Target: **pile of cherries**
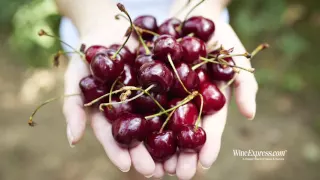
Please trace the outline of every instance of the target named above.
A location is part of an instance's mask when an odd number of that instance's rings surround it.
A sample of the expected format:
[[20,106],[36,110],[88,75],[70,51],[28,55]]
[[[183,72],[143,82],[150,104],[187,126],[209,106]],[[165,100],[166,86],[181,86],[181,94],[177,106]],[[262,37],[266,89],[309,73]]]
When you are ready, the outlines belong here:
[[[199,16],[194,16],[181,21],[175,18],[170,18],[159,26],[155,17],[148,15],[138,17],[132,22],[131,18],[123,5],[118,3],[118,9],[126,15],[116,15],[117,19],[121,16],[130,21],[130,26],[126,34],[127,38],[124,44],[114,44],[108,47],[96,45],[86,48],[84,44],[79,50],[90,67],[91,75],[80,80],[79,85],[82,92],[85,107],[98,108],[102,111],[107,120],[112,124],[112,134],[116,142],[123,148],[135,147],[143,141],[152,158],[156,161],[165,161],[178,151],[191,152],[199,152],[206,141],[206,132],[199,126],[202,115],[209,115],[217,112],[226,104],[226,98],[217,86],[216,82],[223,81],[232,83],[236,74],[241,67],[236,66],[230,54],[233,49],[225,50],[221,47],[209,52],[206,44],[213,35],[215,30],[215,24],[209,19]],[[125,45],[131,34],[140,41],[140,46],[132,53]],[[38,107],[29,120],[29,125],[34,125],[31,119],[39,108]],[[39,35],[49,35],[42,31]]]
[[[216,25],[210,20],[200,16],[196,16],[189,18],[183,22],[175,18],[170,18],[158,27],[156,17],[147,15],[137,17],[133,22],[131,30],[136,37],[144,39],[134,53],[124,46],[117,44],[107,47],[96,45],[90,47],[84,51],[86,60],[90,66],[91,75],[82,79],[79,84],[83,94],[84,100],[88,105],[99,104],[106,118],[112,125],[112,134],[117,143],[124,148],[132,147],[144,142],[153,159],[157,161],[165,161],[178,151],[198,152],[206,141],[206,133],[199,125],[200,114],[207,115],[217,112],[225,105],[226,99],[217,86],[215,81],[230,81],[234,76],[235,72],[233,67],[216,63],[204,64],[195,69],[191,68],[201,62],[200,57],[206,58],[210,54],[217,57],[219,50],[208,53],[206,43],[214,33]],[[230,57],[223,60],[234,66],[234,61]],[[107,93],[108,97],[100,98]],[[111,93],[118,91],[122,93]],[[166,125],[163,125],[167,118]]]

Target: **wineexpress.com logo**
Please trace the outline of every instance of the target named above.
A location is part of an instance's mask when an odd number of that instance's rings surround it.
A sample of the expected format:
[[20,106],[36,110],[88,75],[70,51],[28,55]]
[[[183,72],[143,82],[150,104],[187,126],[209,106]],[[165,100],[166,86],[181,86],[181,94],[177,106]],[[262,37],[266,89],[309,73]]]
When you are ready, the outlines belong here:
[[233,151],[233,155],[238,157],[242,157],[242,160],[284,160],[285,155],[286,157],[287,150],[275,151],[260,151],[249,149],[251,150],[246,150],[234,149]]

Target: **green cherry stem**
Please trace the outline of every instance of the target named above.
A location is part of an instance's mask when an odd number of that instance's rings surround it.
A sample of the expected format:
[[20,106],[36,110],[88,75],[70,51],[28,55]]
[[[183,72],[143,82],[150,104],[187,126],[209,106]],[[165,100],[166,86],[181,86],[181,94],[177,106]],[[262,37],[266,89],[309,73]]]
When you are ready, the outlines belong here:
[[186,88],[181,79],[175,67],[170,54],[168,54],[167,57],[169,62],[175,73],[175,75],[176,75],[178,80],[182,86],[185,91],[189,94],[191,94],[191,92]]
[[208,59],[203,57],[200,57],[200,60],[210,62],[212,63],[224,65],[237,68],[243,70],[253,73],[255,69],[253,68],[249,68],[249,69],[242,67],[234,65],[233,65],[223,62],[216,61],[212,59]]
[[162,133],[163,131],[163,130],[171,118],[177,108],[176,108],[172,111],[171,112],[167,117],[160,130],[159,129],[159,133]]
[[69,95],[65,95],[57,97],[52,98],[45,101],[36,108],[33,112],[29,118],[28,123],[28,125],[33,127],[34,126],[37,124],[33,121],[34,114],[35,115],[39,109],[49,103],[59,99],[61,98],[65,98],[73,96],[80,96],[80,94],[67,94]]
[[204,100],[202,94],[199,93],[198,95],[200,98],[201,102],[199,110],[199,112],[197,120],[195,124],[195,128],[197,128],[195,129],[196,131],[198,127],[201,121],[201,117],[203,109]]
[[188,0],[186,4],[180,9],[179,8],[179,12],[178,10],[177,13],[175,15],[176,18],[184,9],[188,7],[192,0]]
[[[112,83],[110,90],[109,95],[110,93],[109,98],[109,103],[113,102],[112,101],[112,93],[115,86],[119,80],[120,76]],[[111,108],[113,107],[109,106],[107,107]]]

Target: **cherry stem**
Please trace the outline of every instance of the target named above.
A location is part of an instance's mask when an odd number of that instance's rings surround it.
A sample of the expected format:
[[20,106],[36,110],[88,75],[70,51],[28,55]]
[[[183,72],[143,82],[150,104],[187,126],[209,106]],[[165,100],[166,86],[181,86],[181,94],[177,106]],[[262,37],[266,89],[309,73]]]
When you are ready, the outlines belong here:
[[[190,37],[193,37],[194,35],[194,33],[191,33],[186,36]],[[182,39],[182,37],[177,39],[176,38],[177,42],[180,42]]]
[[38,32],[39,37],[40,36],[45,36],[53,38],[59,41],[64,44],[70,48],[76,53],[78,53],[82,58],[84,55],[84,53],[75,49],[75,48],[70,45],[62,40],[58,37],[54,35],[49,34],[45,31],[42,29]]
[[[200,57],[201,60],[213,63],[218,64],[224,65],[236,68],[247,71],[251,73],[253,73],[255,69],[253,68],[249,68],[249,69],[242,67],[234,65],[228,64],[230,63],[216,61],[212,59],[208,59],[203,57]],[[194,67],[200,64],[198,64],[193,67],[192,68],[193,70],[199,67]],[[225,57],[227,56],[225,56],[220,59],[222,59]],[[228,57],[230,57],[229,55]],[[219,58],[217,58],[219,59],[221,58]]]
[[177,14],[176,12],[175,17],[179,15],[184,9],[188,7],[191,2],[191,0],[188,0],[186,4],[180,9],[179,10],[178,12],[177,10]]
[[80,96],[80,94],[67,94],[69,95],[65,95],[57,97],[52,98],[45,101],[36,108],[33,112],[29,118],[28,123],[28,125],[32,127],[36,125],[37,123],[34,122],[33,119],[34,116],[40,108],[51,102],[52,102],[61,98],[64,98],[74,96]]
[[[104,112],[103,107],[106,106],[120,104],[132,101],[138,98],[144,94],[144,92],[141,93],[129,99],[127,99],[124,101],[114,102],[104,103],[100,104],[99,108],[102,112],[103,110]],[[143,91],[148,91],[154,87],[156,85],[152,85],[150,86],[146,89]],[[141,90],[141,88],[138,88],[138,90]]]
[[261,51],[265,49],[269,48],[269,44],[265,43],[264,44],[260,44],[260,45],[256,47],[257,48],[253,50],[251,54],[251,58]]
[[[117,4],[119,10],[123,12],[128,18],[130,23],[130,27],[132,30],[133,26],[133,23],[131,18],[125,8],[124,5],[123,5],[120,3]],[[115,59],[116,57],[124,47],[130,38],[130,37],[132,33],[131,29],[129,34],[125,33],[127,34],[127,37],[124,43],[120,46],[116,52],[112,57],[112,59]]]
[[151,119],[151,118],[159,116],[169,112],[187,103],[193,99],[195,99],[193,98],[199,94],[199,92],[198,91],[194,91],[184,99],[177,105],[171,108],[161,112],[151,115],[145,117],[145,119]]
[[223,91],[228,87],[235,81],[237,76],[239,73],[240,72],[236,72],[236,74],[234,74],[233,78],[226,83],[228,84],[225,84],[222,88],[221,86],[220,90]]
[[199,93],[198,95],[199,95],[201,102],[199,110],[199,112],[197,120],[195,124],[195,129],[196,131],[201,121],[201,117],[203,109],[204,100],[202,94]]
[[[95,99],[88,103],[84,104],[85,108],[86,107],[90,106],[96,103],[106,97],[110,95],[110,93],[106,93],[108,94],[105,94]],[[135,87],[129,86],[125,86],[121,88],[112,92],[112,94],[116,94],[123,91],[130,90],[134,90],[129,88],[137,88]]]
[[167,57],[169,62],[175,73],[175,75],[176,75],[178,80],[182,86],[185,91],[189,94],[191,94],[191,92],[186,88],[181,79],[175,67],[170,54],[168,54]]
[[167,117],[160,130],[159,129],[159,133],[162,133],[163,130],[171,118],[177,108],[175,108]]
[[[113,84],[111,86],[109,94],[110,94],[109,97],[109,103],[113,102],[112,101],[112,93],[114,88],[118,81],[120,76],[113,82]],[[111,109],[113,107],[109,106],[107,107]]]
[[198,3],[193,7],[192,7],[186,15],[183,21],[184,22],[180,24],[182,25],[178,26],[181,27],[179,29],[181,30],[185,22],[191,13],[201,4],[206,0],[202,0]]

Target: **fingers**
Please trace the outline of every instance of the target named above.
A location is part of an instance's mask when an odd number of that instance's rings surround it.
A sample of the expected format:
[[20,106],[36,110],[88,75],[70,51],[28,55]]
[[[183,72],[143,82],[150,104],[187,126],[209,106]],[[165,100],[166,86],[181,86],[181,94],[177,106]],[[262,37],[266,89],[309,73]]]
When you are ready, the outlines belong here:
[[[67,124],[67,134],[69,142],[71,146],[78,142],[81,138],[83,136],[86,125],[86,119],[85,112],[83,109],[83,102],[80,96],[74,96],[65,98],[64,102],[63,111],[66,118]],[[80,58],[78,55],[74,55],[70,61],[67,70],[65,74],[65,94],[79,94],[80,92],[79,85],[79,81],[85,76],[89,74],[87,66]]]
[[129,150],[132,161],[133,164],[137,172],[138,172],[147,177],[151,177],[153,174],[155,170],[155,164],[152,158],[149,153],[145,147],[143,143],[142,143],[137,146]]
[[191,178],[195,175],[197,167],[197,153],[189,153],[181,152],[179,155],[178,160],[176,172],[177,177],[182,180],[186,180],[193,179]]
[[176,169],[178,158],[177,153],[175,154],[171,157],[169,158],[171,159],[166,160],[163,165],[164,166],[164,170],[169,174],[172,175],[176,174]]
[[[199,160],[202,167],[207,169],[210,168],[213,163],[216,159],[219,153],[221,144],[221,139],[223,131],[225,126],[227,115],[227,110],[228,104],[226,103],[222,109],[216,113],[212,115],[204,117],[203,122],[203,127],[206,133],[206,137],[207,137],[206,141],[199,154]],[[230,88],[225,89],[228,92],[224,92],[224,94],[228,100],[229,96],[230,98]]]
[[155,163],[155,170],[153,176],[153,178],[160,179],[164,176],[164,171],[162,163]]
[[[258,85],[255,79],[254,74],[243,70],[237,75],[235,82],[235,89],[236,101],[239,109],[242,114],[249,119],[253,119],[255,115],[256,111],[256,94],[258,89]],[[239,39],[236,34],[231,27],[231,26],[223,23],[217,27],[217,37],[221,37],[220,42],[226,49],[234,47],[233,53],[237,54],[238,53],[242,53],[247,52]],[[233,57],[234,61],[235,61],[236,65],[247,68],[251,68],[250,60],[244,57]]]
[[92,113],[92,120],[91,125],[93,129],[94,133],[98,140],[102,145],[107,155],[114,165],[118,167],[121,171],[126,172],[130,170],[131,163],[131,159],[128,150],[120,147],[118,145],[115,141],[112,135],[111,128],[111,124],[107,122],[107,121],[100,112],[96,112]]

